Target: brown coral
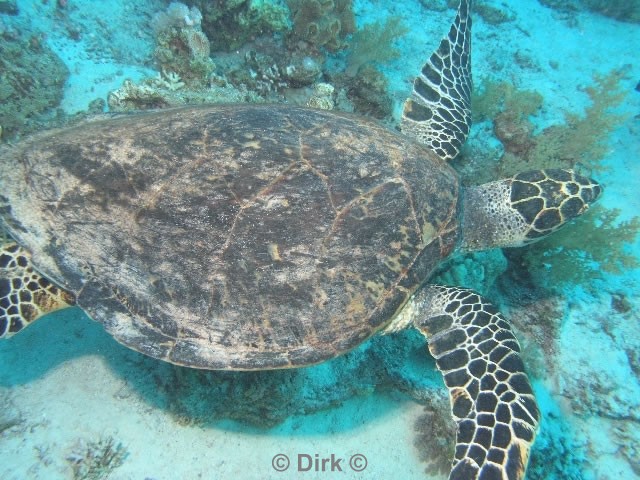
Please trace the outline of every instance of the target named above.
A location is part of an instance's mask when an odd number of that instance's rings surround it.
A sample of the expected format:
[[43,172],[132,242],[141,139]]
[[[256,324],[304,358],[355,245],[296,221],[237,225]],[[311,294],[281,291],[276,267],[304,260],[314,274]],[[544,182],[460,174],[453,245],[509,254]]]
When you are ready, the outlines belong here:
[[160,71],[176,72],[187,85],[202,85],[207,83],[208,79],[214,68],[213,62],[209,56],[210,51],[209,40],[201,30],[191,27],[179,28],[173,27],[162,32],[156,39],[155,59]]
[[352,0],[288,0],[288,4],[291,11],[294,25],[292,35],[293,40],[303,40],[317,47],[323,47],[331,51],[337,51],[345,46],[344,38],[355,31],[355,20],[352,8]]
[[207,59],[210,54],[210,47],[209,40],[203,32],[193,29],[184,29],[183,34],[187,46],[193,59]]

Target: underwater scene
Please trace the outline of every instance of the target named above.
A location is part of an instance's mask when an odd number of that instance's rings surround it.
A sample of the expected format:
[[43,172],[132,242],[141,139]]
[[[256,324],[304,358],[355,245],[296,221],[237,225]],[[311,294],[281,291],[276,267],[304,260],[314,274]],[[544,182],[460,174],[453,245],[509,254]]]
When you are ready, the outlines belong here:
[[[640,2],[636,0],[476,0],[470,5],[472,90],[466,64],[470,24],[466,0],[111,0],[0,0],[0,338],[0,385],[0,478],[93,480],[256,479],[435,479],[454,478],[476,478],[477,463],[487,478],[604,480],[640,478]],[[256,221],[268,236],[264,262],[287,263],[286,232],[293,225],[312,241],[318,218],[328,210],[335,249],[318,269],[325,284],[301,280],[293,293],[274,281],[274,293],[236,296],[232,287],[257,272],[248,267],[258,246],[242,235],[237,192],[251,187],[234,183],[219,222],[236,232],[222,238],[226,248],[238,244],[236,262],[214,268],[203,253],[215,239],[198,237],[200,224],[188,216],[206,210],[202,176],[180,168],[181,156],[197,155],[193,146],[227,148],[226,169],[252,173],[250,159],[262,152],[265,168],[246,179],[259,185],[275,155],[291,155],[287,134],[296,131],[313,147],[305,164],[328,187],[304,182],[288,197],[254,197]],[[189,323],[199,277],[183,280],[183,292],[171,282],[195,273],[224,286],[219,302],[235,302],[257,319],[249,326],[232,320],[221,336],[230,359],[175,346],[180,335],[197,334],[198,325]],[[176,218],[156,218],[151,210],[135,220],[175,225],[158,237],[148,280],[156,293],[153,303],[137,291],[143,247],[128,237],[128,221],[104,212],[126,211],[129,186],[144,188],[155,176],[166,181]],[[423,193],[408,201],[362,193],[341,211],[338,184],[345,192],[397,161],[393,155],[417,138],[434,152],[406,168],[397,185],[422,177],[419,161],[437,170]],[[114,253],[111,264],[123,267],[100,284],[100,265],[70,274],[80,241]],[[110,185],[87,210],[72,194],[54,206],[32,202],[23,192],[42,192],[57,182],[79,195]],[[147,170],[119,183],[117,172],[93,175],[116,149],[125,158],[152,158]],[[572,199],[552,214],[536,216],[525,240],[506,210],[528,213],[539,202],[562,202]],[[308,350],[266,355],[269,336],[294,335]],[[166,110],[179,106],[222,104],[220,123],[206,124],[198,110]],[[314,207],[277,223],[272,214],[301,198]],[[14,186],[22,157],[43,160],[43,168]],[[340,166],[334,154],[353,148],[366,152],[362,166]],[[304,310],[300,333],[267,312]],[[483,328],[465,324],[464,306],[496,327],[479,341]],[[226,346],[257,331],[253,357]],[[413,214],[420,240],[398,227],[404,207]],[[486,354],[481,367],[471,359],[491,341],[510,361]],[[434,94],[429,81],[449,86],[449,78],[461,97]],[[338,319],[322,312],[345,297],[349,303]],[[43,224],[48,211],[65,211],[63,225]],[[362,253],[371,239],[391,244],[368,256]],[[284,129],[268,130],[278,116],[297,119]],[[292,177],[279,176],[267,188],[296,184]],[[276,104],[305,107],[290,116]],[[434,289],[422,282],[474,290]],[[406,246],[419,250],[408,265]],[[424,127],[437,109],[436,127]],[[181,254],[165,256],[165,243]],[[158,143],[174,156],[162,157]],[[307,278],[300,267],[290,275]]]

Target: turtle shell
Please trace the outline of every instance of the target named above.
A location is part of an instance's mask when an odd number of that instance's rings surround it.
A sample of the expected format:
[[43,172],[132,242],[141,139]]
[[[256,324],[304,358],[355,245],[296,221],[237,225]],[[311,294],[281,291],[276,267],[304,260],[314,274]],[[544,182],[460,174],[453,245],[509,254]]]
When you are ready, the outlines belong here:
[[458,182],[455,172],[433,153],[410,139],[360,117],[296,107],[269,105],[219,105],[176,109],[94,121],[39,136],[0,154],[0,212],[11,235],[32,252],[33,265],[44,275],[76,295],[78,304],[122,343],[145,354],[177,364],[210,369],[271,369],[316,363],[349,350],[388,324],[437,263],[453,249],[457,234]]

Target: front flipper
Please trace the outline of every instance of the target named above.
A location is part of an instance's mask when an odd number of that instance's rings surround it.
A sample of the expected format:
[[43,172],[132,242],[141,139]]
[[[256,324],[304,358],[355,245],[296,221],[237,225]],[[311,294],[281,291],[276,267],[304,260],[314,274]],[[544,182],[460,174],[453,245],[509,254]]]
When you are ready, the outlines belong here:
[[428,285],[417,293],[412,303],[414,324],[427,337],[431,354],[435,357],[438,368],[442,373],[449,392],[453,416],[457,425],[456,448],[450,479],[463,480],[514,480],[523,478],[539,419],[539,411],[519,353],[519,345],[507,321],[494,307],[473,291],[452,287]]
[[18,332],[37,319],[50,312],[72,306],[75,302],[73,295],[59,288],[46,279],[35,272],[31,264],[29,253],[15,243],[9,243],[0,246],[0,338],[10,336]]
[[438,48],[427,61],[414,82],[412,94],[405,102],[401,120],[401,131],[426,145],[442,159],[450,160],[456,157],[469,133],[471,122],[471,105],[470,101],[472,88],[471,63],[471,19],[470,14],[471,0],[462,0],[455,19],[447,36],[443,38]]

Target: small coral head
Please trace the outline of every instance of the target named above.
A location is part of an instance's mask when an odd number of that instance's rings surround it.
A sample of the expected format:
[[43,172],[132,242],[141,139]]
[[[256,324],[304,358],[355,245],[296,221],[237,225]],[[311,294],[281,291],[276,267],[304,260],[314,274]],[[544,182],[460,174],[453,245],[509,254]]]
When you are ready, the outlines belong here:
[[547,169],[525,172],[517,175],[513,178],[511,188],[511,206],[517,210],[529,226],[524,243],[531,243],[555,231],[566,223],[584,213],[599,197],[603,190],[600,184],[594,180],[566,169]]

